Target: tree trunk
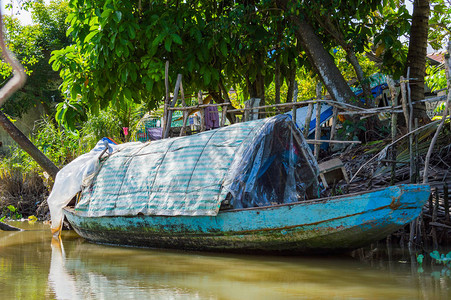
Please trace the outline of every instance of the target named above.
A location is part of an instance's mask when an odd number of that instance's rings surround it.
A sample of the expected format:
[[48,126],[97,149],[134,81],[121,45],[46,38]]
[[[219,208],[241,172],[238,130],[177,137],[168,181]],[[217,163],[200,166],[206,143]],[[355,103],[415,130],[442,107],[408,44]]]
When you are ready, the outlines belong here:
[[277,53],[277,55],[275,59],[275,104],[280,104],[280,93],[281,87],[280,64],[280,57]]
[[0,231],[22,231],[22,229],[9,225],[0,221]]
[[289,72],[287,85],[288,87],[287,91],[287,95],[286,102],[288,103],[293,101],[294,88],[295,84],[296,76],[296,67],[295,63],[291,63],[290,66]]
[[295,34],[301,46],[306,53],[311,64],[318,74],[327,90],[334,100],[341,102],[346,102],[354,104],[361,105],[360,101],[356,101],[356,98],[338,68],[335,64],[333,59],[325,49],[317,35],[315,34],[314,30],[310,24],[306,22],[305,18],[301,14],[301,16],[293,14],[287,7],[294,7],[297,2],[292,0],[276,0],[277,6],[285,10],[285,14],[295,30]]
[[0,110],[0,124],[16,143],[34,159],[54,180],[59,169],[52,162],[20,131]]
[[[411,98],[412,102],[424,99],[424,80],[426,64],[427,46],[427,42],[429,25],[430,1],[428,0],[415,0],[413,3],[413,10],[412,21],[407,59],[406,70],[410,66],[410,78],[414,78],[414,82],[411,86]],[[425,104],[423,103],[419,103],[414,106],[414,118],[424,119],[427,118]]]

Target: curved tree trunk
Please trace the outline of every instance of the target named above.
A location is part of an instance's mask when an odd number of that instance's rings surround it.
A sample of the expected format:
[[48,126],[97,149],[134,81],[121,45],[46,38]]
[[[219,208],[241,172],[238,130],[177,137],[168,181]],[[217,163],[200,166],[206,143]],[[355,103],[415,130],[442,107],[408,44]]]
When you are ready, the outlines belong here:
[[[411,86],[411,98],[412,102],[424,99],[424,80],[426,64],[427,46],[427,42],[429,25],[430,1],[428,0],[415,0],[413,3],[413,11],[409,45],[406,68],[410,67],[410,78],[414,78],[414,82]],[[425,104],[421,103],[414,106],[414,117],[417,117],[421,119],[427,118]]]
[[54,180],[59,169],[53,163],[53,162],[44,155],[16,126],[0,111],[0,124],[16,143],[34,159]]
[[341,102],[346,102],[354,104],[361,105],[360,101],[356,101],[356,98],[330,55],[325,49],[311,25],[303,18],[298,15],[293,14],[291,10],[286,8],[296,5],[297,2],[292,0],[276,0],[277,6],[285,10],[285,14],[290,22],[294,25],[295,34],[302,48],[306,53],[311,64],[316,71],[327,90],[334,100]]

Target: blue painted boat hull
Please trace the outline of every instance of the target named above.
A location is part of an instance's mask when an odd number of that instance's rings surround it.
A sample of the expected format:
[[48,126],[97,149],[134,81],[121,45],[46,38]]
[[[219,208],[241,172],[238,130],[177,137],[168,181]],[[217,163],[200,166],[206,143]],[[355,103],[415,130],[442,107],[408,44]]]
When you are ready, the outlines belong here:
[[222,211],[216,216],[150,216],[84,217],[78,215],[70,207],[65,209],[66,218],[79,235],[92,242],[143,247],[236,252],[281,252],[286,253],[343,251],[361,247],[384,238],[410,222],[418,216],[430,193],[430,187],[426,185],[412,185],[394,186],[369,192],[324,199],[320,199],[274,206]]

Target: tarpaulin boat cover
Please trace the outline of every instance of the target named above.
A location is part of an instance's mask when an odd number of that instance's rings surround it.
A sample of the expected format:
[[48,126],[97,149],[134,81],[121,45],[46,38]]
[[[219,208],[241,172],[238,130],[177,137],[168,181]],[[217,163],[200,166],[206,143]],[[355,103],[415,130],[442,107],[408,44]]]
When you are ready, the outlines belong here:
[[75,210],[81,215],[93,217],[101,216],[152,215],[200,215],[213,216],[217,214],[223,201],[230,203],[233,208],[252,207],[294,202],[318,196],[318,166],[299,130],[295,128],[289,116],[280,115],[270,118],[236,124],[190,136],[167,139],[140,144],[134,143],[124,146],[101,161],[100,167],[91,184],[84,189]]

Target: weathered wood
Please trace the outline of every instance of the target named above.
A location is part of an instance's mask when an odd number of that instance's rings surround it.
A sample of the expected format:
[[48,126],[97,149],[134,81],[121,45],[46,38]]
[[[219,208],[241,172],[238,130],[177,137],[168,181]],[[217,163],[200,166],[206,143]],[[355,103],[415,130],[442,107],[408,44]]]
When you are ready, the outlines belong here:
[[322,140],[310,139],[306,139],[306,142],[310,144],[314,144],[329,143],[347,144],[361,144],[361,141],[350,141],[332,140]]
[[406,87],[405,85],[407,82],[403,76],[401,76],[400,79],[401,98],[402,111],[403,110],[406,126],[409,122],[409,113],[407,103],[407,96]]
[[[316,119],[315,136],[315,140],[320,140],[321,138],[321,128],[320,124],[321,110],[321,105],[318,101],[316,109]],[[315,144],[314,151],[315,158],[318,159],[320,150],[320,146],[319,144]]]
[[45,155],[19,130],[6,116],[1,110],[0,112],[0,125],[20,147],[32,157],[44,170],[46,172],[47,172],[54,180],[59,170],[59,168]]
[[[397,118],[397,114],[393,112],[392,111],[391,120],[391,133],[392,143],[396,140]],[[391,184],[392,186],[395,182],[396,174],[396,163],[392,163],[391,170]],[[396,161],[396,144],[394,144],[391,149],[391,158]],[[392,107],[394,107],[398,105],[397,101],[397,97],[392,98]]]
[[5,231],[22,231],[22,229],[9,225],[0,221],[0,230]]
[[164,110],[163,115],[162,134],[162,138],[165,138],[165,135],[164,137],[168,116],[169,110],[168,112],[169,104],[169,100],[170,96],[169,91],[169,73],[168,75],[169,69],[169,61],[166,61],[165,66],[165,91]]
[[[206,130],[205,117],[205,110],[202,106],[200,109],[200,131],[202,132]],[[202,93],[203,92],[199,91],[198,96],[198,101],[199,105],[203,104],[203,100]]]
[[222,109],[222,113],[221,118],[220,127],[224,127],[225,125],[226,118],[227,114],[227,106],[223,106]]
[[[174,107],[174,106],[177,101],[178,96],[180,87],[182,80],[182,75],[180,74],[178,74],[176,83],[175,87],[172,101],[169,103],[168,107]],[[172,114],[173,114],[172,110],[167,110],[167,116],[166,123],[163,130],[163,138],[167,138],[169,135],[169,131],[171,126],[172,118]]]
[[305,121],[304,130],[304,137],[307,138],[309,134],[310,128],[311,116],[312,118],[314,104],[312,103],[311,102],[308,106],[308,109]]
[[222,103],[220,104],[204,104],[192,106],[180,107],[172,107],[168,108],[168,110],[177,111],[184,111],[199,110],[200,108],[213,107],[227,106],[231,104],[229,103]]
[[250,110],[252,107],[251,108],[248,101],[245,102],[245,106],[244,117],[243,115],[244,122],[245,122],[249,121],[250,115]]
[[335,137],[336,132],[336,128],[338,117],[338,109],[337,107],[333,107],[332,125],[331,127],[330,140],[333,140]]
[[[344,110],[360,111],[365,114],[366,109],[360,107],[345,103],[335,101],[331,100],[312,99],[310,100],[305,100],[300,102],[276,104],[259,106],[253,108],[249,108],[249,110],[254,109],[278,108],[284,107],[301,106],[305,106],[309,104],[315,104],[319,102],[321,103],[325,103],[331,106],[335,106]],[[246,110],[246,108],[242,108],[238,109],[228,110],[230,112],[241,112]]]
[[[292,120],[295,126],[296,126],[297,114],[297,107],[295,106],[293,106],[292,111]],[[296,82],[295,89],[293,100],[294,103],[297,102],[297,95],[298,93],[297,88],[297,84]]]

